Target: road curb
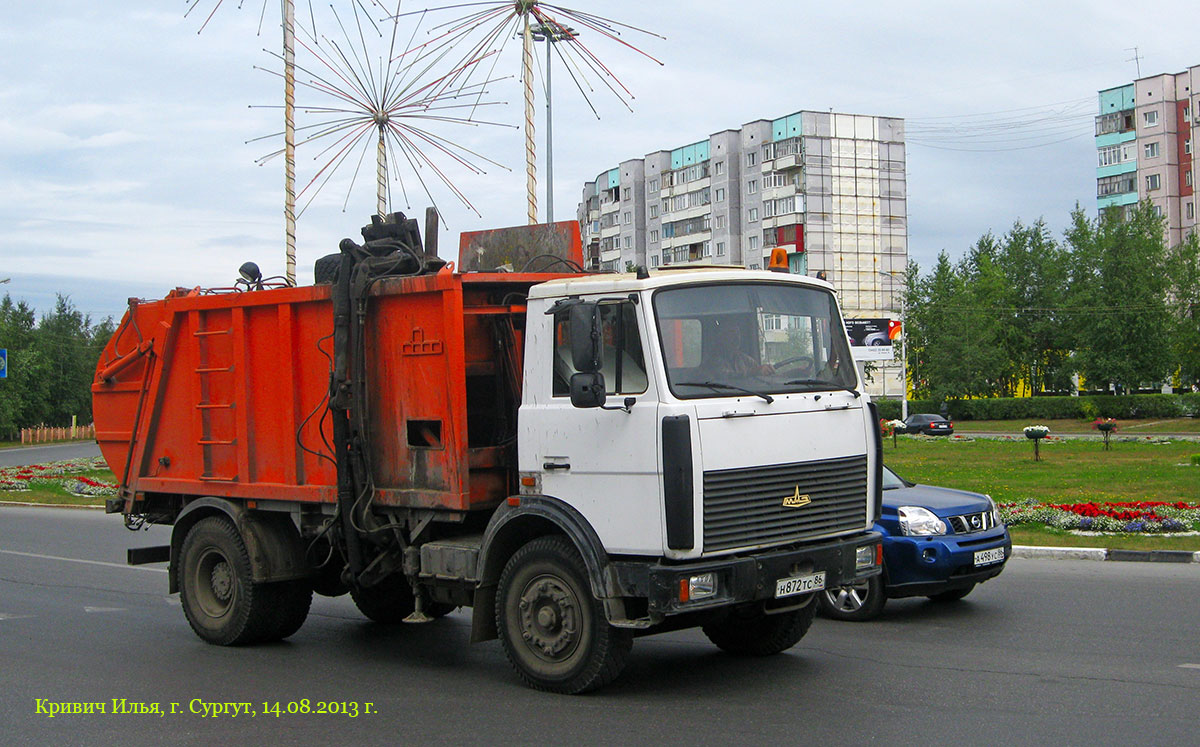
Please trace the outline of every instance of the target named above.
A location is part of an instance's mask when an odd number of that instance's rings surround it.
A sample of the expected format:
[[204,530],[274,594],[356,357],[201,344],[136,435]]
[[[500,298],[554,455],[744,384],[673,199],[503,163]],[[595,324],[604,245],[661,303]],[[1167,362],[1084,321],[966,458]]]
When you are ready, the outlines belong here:
[[1186,563],[1200,563],[1200,552],[1159,550],[1147,551],[1092,548],[1028,546],[1012,546],[1012,557],[1035,559],[1116,561]]
[[98,505],[59,504],[9,501],[0,501],[0,506],[30,507],[43,508],[81,509],[92,510],[103,510],[106,506]]

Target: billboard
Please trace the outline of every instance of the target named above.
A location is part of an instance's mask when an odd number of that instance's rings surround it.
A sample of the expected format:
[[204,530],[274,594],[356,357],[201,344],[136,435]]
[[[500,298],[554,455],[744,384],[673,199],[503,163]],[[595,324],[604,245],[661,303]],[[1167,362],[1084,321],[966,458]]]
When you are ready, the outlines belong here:
[[873,318],[869,319],[845,319],[846,331],[850,339],[852,356],[855,360],[867,361],[892,360],[895,356],[894,341],[898,340],[901,333],[901,325],[900,321],[883,318]]

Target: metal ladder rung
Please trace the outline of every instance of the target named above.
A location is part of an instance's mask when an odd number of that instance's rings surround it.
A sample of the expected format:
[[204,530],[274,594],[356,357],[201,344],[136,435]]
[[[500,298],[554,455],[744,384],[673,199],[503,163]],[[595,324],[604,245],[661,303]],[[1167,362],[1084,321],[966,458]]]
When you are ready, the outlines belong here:
[[232,477],[228,477],[208,476],[202,475],[197,478],[203,481],[220,482],[238,482],[238,478],[236,476]]
[[192,332],[193,336],[201,337],[202,336],[208,336],[228,334],[232,334],[232,328],[226,328],[228,329],[212,330],[197,330]]
[[216,373],[225,372],[229,372],[233,370],[233,366],[230,366],[222,368],[201,368],[195,369],[195,373],[199,374]]
[[201,409],[230,409],[234,408],[234,403],[225,403],[221,404],[215,403],[201,403],[196,405],[196,408]]
[[236,443],[236,440],[201,440],[196,443],[203,446],[206,445],[232,445]]

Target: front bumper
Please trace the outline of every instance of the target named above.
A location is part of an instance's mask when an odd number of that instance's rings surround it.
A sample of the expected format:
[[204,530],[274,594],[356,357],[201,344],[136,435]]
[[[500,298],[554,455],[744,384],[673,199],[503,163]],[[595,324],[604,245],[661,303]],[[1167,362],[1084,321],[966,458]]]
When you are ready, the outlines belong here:
[[[961,535],[948,535],[929,537],[887,537],[884,542],[885,588],[888,597],[926,596],[970,586],[999,575],[1011,556],[1012,544],[1006,528],[1002,526],[983,532]],[[978,567],[974,565],[975,552],[1004,547],[1004,561]]]
[[[876,564],[860,569],[856,569],[856,552],[859,547],[879,545],[882,535],[877,532],[866,532],[819,543],[768,549],[753,553],[669,565],[654,561],[612,560],[610,581],[616,596],[646,599],[650,621],[658,622],[670,616],[763,600],[774,603],[777,580],[825,571],[825,589],[862,580],[879,574],[882,568]],[[680,582],[696,574],[715,573],[717,580],[716,594],[702,600],[680,601]],[[804,602],[810,594],[778,599],[778,607],[790,607]]]

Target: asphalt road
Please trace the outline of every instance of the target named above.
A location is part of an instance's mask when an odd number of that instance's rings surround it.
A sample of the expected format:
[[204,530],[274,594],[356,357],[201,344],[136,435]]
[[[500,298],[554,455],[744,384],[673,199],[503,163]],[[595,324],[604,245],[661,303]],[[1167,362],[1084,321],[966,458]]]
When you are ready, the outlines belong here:
[[[541,694],[521,687],[496,642],[469,645],[469,618],[463,610],[430,625],[386,627],[367,622],[346,598],[316,598],[312,616],[288,642],[252,648],[217,648],[193,636],[160,567],[123,567],[125,546],[166,542],[166,528],[133,534],[101,512],[0,507],[0,721],[4,743],[121,744],[244,742],[467,743],[794,744],[816,740],[844,743],[1193,744],[1200,729],[1200,641],[1196,635],[1200,565],[1012,560],[1004,573],[958,604],[939,605],[920,600],[892,600],[879,621],[860,625],[819,620],[797,648],[768,659],[738,659],[716,651],[697,630],[639,639],[623,677],[599,693],[576,697]],[[57,715],[38,713],[38,697],[49,703],[105,702],[178,704],[181,714]],[[302,700],[358,704],[360,716],[286,714],[288,703]],[[248,701],[259,715],[213,718],[189,712],[203,703]],[[263,702],[282,704],[280,718],[265,714]]]
[[10,448],[0,450],[0,467],[19,466],[86,457],[96,457],[101,455],[98,445],[94,442],[75,442],[73,443]]

